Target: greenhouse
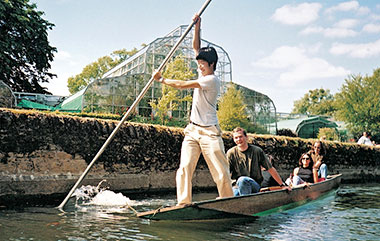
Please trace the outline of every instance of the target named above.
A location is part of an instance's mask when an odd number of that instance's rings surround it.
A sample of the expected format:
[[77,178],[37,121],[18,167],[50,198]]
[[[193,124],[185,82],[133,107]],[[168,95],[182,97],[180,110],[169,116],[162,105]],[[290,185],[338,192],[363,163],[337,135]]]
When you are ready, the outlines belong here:
[[[149,44],[132,56],[103,75],[103,78],[91,82],[87,87],[64,101],[61,106],[61,110],[66,111],[73,111],[98,112],[119,114],[123,114],[134,101],[148,82],[154,69],[157,69],[171,49],[186,30],[187,26],[183,25],[163,37],[158,38]],[[242,90],[246,98],[249,115],[252,122],[261,125],[268,130],[276,127],[276,112],[274,104],[268,96],[238,85],[238,88]],[[219,59],[215,73],[223,83],[221,87],[221,94],[225,91],[228,83],[232,82],[232,72],[231,61],[226,51],[221,47],[206,40],[202,39],[201,46],[213,46],[217,51]],[[177,57],[181,58],[186,64],[196,78],[197,72],[197,64],[192,47],[192,31],[185,38],[173,56],[173,59]],[[153,115],[152,108],[149,103],[161,97],[162,88],[160,83],[154,82],[152,86],[139,103],[136,109],[136,115],[149,118]],[[171,113],[172,118],[188,118],[191,103],[185,101],[180,103],[179,108]],[[181,97],[187,96],[192,94],[192,90],[181,90]]]
[[[335,121],[330,120],[326,117],[322,116],[317,116],[299,115],[298,118],[291,119],[279,121],[278,120],[277,125],[278,129],[288,129],[294,132],[298,137],[305,138],[317,138],[320,128],[332,128],[338,131],[338,127],[339,127]],[[276,134],[275,132],[271,132],[271,134]],[[341,122],[340,125],[344,125]]]
[[310,117],[301,121],[298,125],[296,131],[296,132],[299,137],[306,138],[317,138],[318,134],[320,128],[332,128],[336,130],[337,130],[338,125],[334,122],[329,120],[325,117],[321,116],[313,116],[315,117]]
[[7,85],[2,81],[0,79],[0,107],[7,108],[11,108],[15,106],[16,106],[16,97],[8,85]]

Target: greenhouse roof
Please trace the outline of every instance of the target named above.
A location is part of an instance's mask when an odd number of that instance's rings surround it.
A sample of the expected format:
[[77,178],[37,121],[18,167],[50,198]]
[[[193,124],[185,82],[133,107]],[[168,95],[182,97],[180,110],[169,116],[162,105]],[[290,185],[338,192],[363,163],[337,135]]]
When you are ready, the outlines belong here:
[[294,132],[296,132],[298,125],[304,120],[309,118],[307,117],[302,117],[300,118],[292,119],[280,121],[277,122],[277,128],[280,129],[289,129],[293,131]]
[[297,127],[296,132],[299,137],[306,138],[316,138],[318,134],[320,128],[333,128],[335,129],[339,126],[334,122],[329,120],[325,117],[321,116],[313,116],[315,117],[310,117],[300,122]]
[[280,129],[290,129],[300,137],[305,138],[313,138],[317,137],[318,132],[320,128],[334,128],[334,129],[338,128],[338,125],[333,121],[328,120],[326,117],[320,116],[316,116],[310,117],[304,116],[306,117],[301,117],[299,118],[281,121],[280,120],[277,124],[277,128]]

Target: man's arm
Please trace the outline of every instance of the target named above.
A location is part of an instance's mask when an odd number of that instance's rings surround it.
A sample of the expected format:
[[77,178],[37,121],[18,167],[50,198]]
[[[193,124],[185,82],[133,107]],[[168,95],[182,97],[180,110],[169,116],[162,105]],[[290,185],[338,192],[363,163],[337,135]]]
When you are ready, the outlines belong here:
[[193,21],[196,21],[195,26],[195,28],[193,38],[193,49],[195,53],[196,57],[198,55],[201,44],[200,41],[200,36],[201,18],[199,17],[200,16],[196,14],[193,18]]
[[229,165],[230,175],[232,181],[232,185],[235,185],[236,183],[236,181],[237,177],[235,168],[234,164],[234,160],[232,152],[233,148],[231,148],[227,151],[226,156],[227,160]]
[[160,72],[154,72],[153,75],[153,77],[156,81],[178,89],[198,88],[202,88],[201,87],[198,81],[196,80],[182,81],[184,80],[177,80],[167,79],[163,78]]

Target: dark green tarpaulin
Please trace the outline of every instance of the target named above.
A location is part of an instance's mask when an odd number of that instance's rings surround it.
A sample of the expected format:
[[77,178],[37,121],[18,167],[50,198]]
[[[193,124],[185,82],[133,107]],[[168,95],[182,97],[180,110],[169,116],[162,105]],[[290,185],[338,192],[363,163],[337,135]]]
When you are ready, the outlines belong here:
[[86,88],[79,91],[73,95],[64,100],[60,106],[59,110],[61,111],[70,112],[81,112],[83,108],[83,104],[84,94],[87,88],[86,86]]
[[82,90],[71,96],[65,100],[60,104],[57,106],[52,106],[46,105],[28,100],[26,99],[22,99],[17,105],[18,107],[30,109],[46,110],[50,110],[54,111],[56,110],[66,112],[81,112],[83,107],[82,105],[83,101],[83,93],[84,91]]
[[56,107],[46,105],[31,101],[24,99],[23,99],[16,105],[19,107],[32,109],[47,110],[56,110]]
[[302,138],[316,138],[318,134],[320,128],[330,128],[337,129],[338,125],[334,122],[329,120],[325,117],[321,116],[314,116],[316,117],[312,117],[302,120],[298,125],[296,131],[297,135]]

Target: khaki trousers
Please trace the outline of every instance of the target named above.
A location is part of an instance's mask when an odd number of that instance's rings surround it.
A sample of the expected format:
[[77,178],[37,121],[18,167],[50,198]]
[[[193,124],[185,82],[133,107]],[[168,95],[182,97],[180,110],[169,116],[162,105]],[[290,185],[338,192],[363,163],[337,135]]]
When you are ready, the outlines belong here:
[[180,166],[176,173],[177,200],[179,205],[186,204],[190,204],[192,201],[192,178],[201,152],[202,153],[210,171],[214,181],[216,183],[220,198],[221,197],[229,197],[233,195],[228,161],[225,154],[223,142],[219,126],[201,127],[190,123],[185,129],[185,137],[182,144]]

